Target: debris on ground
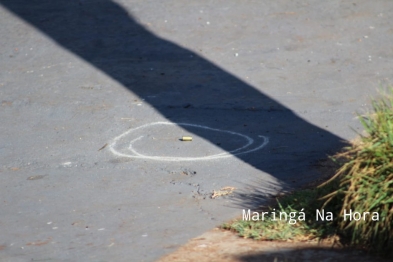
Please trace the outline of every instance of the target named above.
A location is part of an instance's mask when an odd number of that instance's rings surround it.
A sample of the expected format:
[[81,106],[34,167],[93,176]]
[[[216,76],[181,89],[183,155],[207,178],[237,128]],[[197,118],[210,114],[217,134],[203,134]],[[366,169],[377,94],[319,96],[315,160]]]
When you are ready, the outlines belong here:
[[213,190],[213,193],[211,197],[213,199],[220,196],[228,195],[233,193],[233,191],[237,188],[228,186],[226,187],[224,187],[217,191]]

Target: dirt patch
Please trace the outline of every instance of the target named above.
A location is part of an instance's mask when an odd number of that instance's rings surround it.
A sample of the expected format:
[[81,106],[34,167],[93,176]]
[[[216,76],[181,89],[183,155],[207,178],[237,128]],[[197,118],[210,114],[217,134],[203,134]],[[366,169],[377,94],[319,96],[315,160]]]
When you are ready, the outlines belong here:
[[238,237],[235,233],[216,228],[203,234],[196,238],[192,239],[186,244],[173,253],[161,258],[158,262],[178,262],[185,261],[189,262],[193,261],[204,262],[212,261],[239,262],[265,261],[274,262],[307,261],[311,262],[318,261],[334,261],[341,262],[356,261],[360,262],[371,261],[389,261],[374,257],[369,255],[362,251],[358,250],[346,249],[338,246],[334,246],[330,243],[306,242],[295,242],[257,241]]
[[42,246],[48,244],[51,240],[53,238],[48,238],[47,240],[43,241],[37,240],[39,241],[31,242],[27,243],[26,246]]

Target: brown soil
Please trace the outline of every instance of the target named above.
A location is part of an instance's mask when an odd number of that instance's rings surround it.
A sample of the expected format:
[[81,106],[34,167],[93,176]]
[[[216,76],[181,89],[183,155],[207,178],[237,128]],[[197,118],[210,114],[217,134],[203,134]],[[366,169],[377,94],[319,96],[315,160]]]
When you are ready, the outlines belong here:
[[361,251],[357,250],[346,249],[338,246],[334,246],[330,243],[306,242],[295,242],[257,241],[238,237],[235,233],[216,228],[196,238],[192,239],[186,244],[173,253],[161,258],[158,262],[183,262],[187,261],[210,262],[218,262],[222,261],[229,262],[252,262],[256,261],[267,262],[288,262],[297,261],[310,262],[319,261],[346,262],[355,261],[359,262],[372,261],[390,261],[371,256]]
[[[219,262],[223,261],[228,262],[290,262],[298,261],[305,262],[349,262],[353,261],[360,262],[364,262],[368,261],[373,262],[392,261],[391,259],[387,260],[370,255],[360,250],[348,249],[336,244],[334,239],[329,239],[322,242],[300,242],[258,241],[239,237],[236,233],[229,231],[216,228],[207,232],[196,238],[192,239],[186,244],[173,253],[161,258],[158,262]],[[318,169],[321,176],[316,180],[303,186],[302,188],[313,188],[317,186],[331,178],[339,166],[330,159],[323,159],[314,164],[314,168]],[[268,201],[267,204],[274,203]]]

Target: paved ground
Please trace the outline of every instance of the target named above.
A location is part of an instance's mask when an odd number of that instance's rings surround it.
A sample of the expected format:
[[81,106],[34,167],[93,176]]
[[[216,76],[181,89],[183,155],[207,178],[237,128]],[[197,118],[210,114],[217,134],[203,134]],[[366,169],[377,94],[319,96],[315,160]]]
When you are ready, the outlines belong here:
[[[359,130],[354,111],[365,112],[369,96],[375,94],[380,82],[389,84],[391,76],[393,32],[391,18],[393,5],[391,1],[247,1],[112,1],[0,0],[0,160],[0,198],[2,202],[0,209],[0,257],[2,261],[151,261],[171,252],[188,240],[241,213],[242,208],[253,208],[263,201],[265,195],[284,188],[299,186],[317,177],[316,162],[341,146],[341,140],[356,137],[349,127]],[[226,186],[235,187],[235,193],[228,197],[210,199],[212,192]],[[193,136],[193,142],[183,142],[178,139],[185,135]]]

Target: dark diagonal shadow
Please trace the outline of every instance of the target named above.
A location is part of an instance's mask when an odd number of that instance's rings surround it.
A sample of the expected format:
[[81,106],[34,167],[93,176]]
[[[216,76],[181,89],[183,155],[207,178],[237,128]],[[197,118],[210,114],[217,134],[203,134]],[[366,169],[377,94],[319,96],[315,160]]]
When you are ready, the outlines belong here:
[[[258,169],[268,173],[281,180],[290,182],[295,176],[300,181],[314,179],[306,176],[305,167],[311,162],[342,146],[340,138],[301,119],[288,108],[194,53],[166,40],[157,37],[142,26],[118,4],[109,0],[86,1],[44,0],[0,0],[1,5],[51,38],[61,46],[80,57],[112,78],[123,84],[130,91],[143,98],[166,118],[175,123],[192,123],[245,134],[256,139],[262,135],[269,137],[270,143],[262,149],[250,153],[235,155],[240,159]],[[234,145],[228,140],[222,141],[219,136],[213,135],[205,130],[187,126],[182,127],[228,152],[233,151]]]

